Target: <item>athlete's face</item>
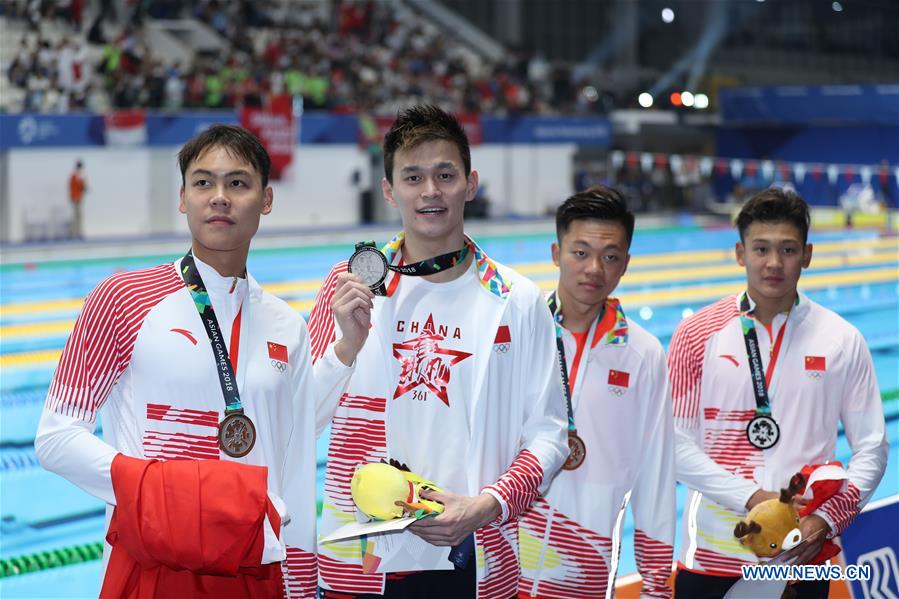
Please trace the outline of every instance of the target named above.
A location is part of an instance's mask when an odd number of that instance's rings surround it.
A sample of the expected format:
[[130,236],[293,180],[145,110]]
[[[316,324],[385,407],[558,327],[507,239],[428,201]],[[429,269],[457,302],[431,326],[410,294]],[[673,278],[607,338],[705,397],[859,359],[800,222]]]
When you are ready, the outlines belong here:
[[393,184],[383,179],[381,188],[388,203],[399,210],[406,236],[423,240],[457,242],[463,236],[463,213],[465,203],[473,199],[477,190],[478,175],[474,170],[466,177],[461,155],[456,145],[446,140],[425,141],[411,148],[397,151],[394,157]]
[[224,252],[247,249],[258,228],[261,215],[270,213],[272,206],[273,195],[271,187],[263,188],[261,175],[252,165],[232,156],[225,148],[216,146],[205,150],[186,168],[184,184],[180,191],[179,211],[187,215],[188,224],[195,244],[207,251]]
[[587,219],[573,221],[559,243],[553,243],[552,250],[553,261],[560,268],[559,287],[564,290],[567,301],[573,300],[585,306],[595,306],[604,302],[617,286],[621,278],[626,271],[629,261],[627,233],[624,226],[617,222]]
[[792,224],[784,222],[771,223],[763,222],[754,222],[747,228],[744,241],[736,244],[736,258],[740,266],[745,267],[749,292],[755,301],[766,300],[779,303],[788,303],[794,299],[802,269],[809,266],[812,255],[812,244],[804,244],[799,230]]

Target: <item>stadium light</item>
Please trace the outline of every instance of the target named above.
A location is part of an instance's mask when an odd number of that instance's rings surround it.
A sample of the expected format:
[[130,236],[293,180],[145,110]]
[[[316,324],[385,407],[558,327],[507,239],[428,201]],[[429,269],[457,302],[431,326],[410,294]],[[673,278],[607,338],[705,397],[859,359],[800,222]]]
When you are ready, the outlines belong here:
[[638,95],[638,102],[641,107],[646,108],[650,108],[653,104],[653,99],[652,95],[646,92],[644,92]]
[[673,92],[670,96],[670,101],[673,106],[680,107],[682,104],[682,100],[680,92]]
[[697,109],[704,109],[708,108],[709,104],[709,99],[707,95],[702,93],[697,93],[694,98],[694,107]]
[[674,11],[670,8],[665,7],[661,13],[661,18],[664,23],[671,23],[675,20],[675,15]]
[[694,104],[694,96],[690,91],[685,91],[681,93],[681,100],[682,104],[686,107],[692,107]]
[[833,1],[832,6],[833,11],[838,12],[842,12],[843,8],[842,4],[837,1]]

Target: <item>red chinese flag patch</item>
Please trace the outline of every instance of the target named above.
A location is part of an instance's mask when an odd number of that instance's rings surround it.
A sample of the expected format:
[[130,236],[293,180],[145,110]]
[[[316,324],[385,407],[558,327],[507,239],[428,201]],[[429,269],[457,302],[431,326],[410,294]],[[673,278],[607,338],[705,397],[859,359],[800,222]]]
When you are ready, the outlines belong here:
[[611,385],[627,388],[629,385],[629,373],[621,371],[614,370],[610,370],[608,378],[608,384]]
[[511,338],[509,326],[503,325],[498,328],[494,342],[494,344],[503,343],[511,343]]
[[284,362],[288,362],[288,351],[286,346],[281,344],[275,343],[270,341],[267,343],[268,349],[268,353],[270,358]]
[[805,371],[826,371],[826,366],[825,357],[821,356],[808,356],[808,354],[805,358]]

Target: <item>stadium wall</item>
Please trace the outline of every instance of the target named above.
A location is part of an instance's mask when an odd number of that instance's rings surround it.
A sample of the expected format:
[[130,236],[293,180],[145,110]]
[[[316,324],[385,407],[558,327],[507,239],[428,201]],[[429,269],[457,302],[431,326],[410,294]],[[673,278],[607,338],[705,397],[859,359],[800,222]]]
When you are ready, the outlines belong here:
[[[68,178],[77,159],[83,160],[89,188],[83,204],[85,237],[125,237],[187,233],[185,218],[178,213],[178,192],[181,182],[176,160],[178,146],[144,147],[75,146],[54,148],[12,148],[1,153],[8,176],[0,183],[0,199],[4,204],[3,241],[17,243],[36,237],[60,237],[71,214],[67,194]],[[272,182],[275,200],[273,213],[262,220],[261,231],[314,226],[327,227],[359,224],[359,185],[353,183],[353,171],[362,171],[364,180],[369,178],[368,155],[356,145],[338,144],[296,146],[293,162],[283,180]],[[472,148],[472,166],[477,170],[493,216],[540,216],[572,192],[573,156],[577,147],[574,143],[544,144],[484,144]]]

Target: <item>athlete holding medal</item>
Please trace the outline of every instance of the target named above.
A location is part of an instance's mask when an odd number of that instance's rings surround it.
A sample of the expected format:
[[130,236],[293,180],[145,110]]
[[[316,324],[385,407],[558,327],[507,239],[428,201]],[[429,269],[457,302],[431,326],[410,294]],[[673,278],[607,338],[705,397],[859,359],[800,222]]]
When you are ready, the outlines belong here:
[[645,597],[671,597],[667,581],[671,573],[676,516],[672,426],[664,351],[659,341],[627,316],[619,301],[611,296],[627,269],[635,219],[618,190],[597,186],[568,198],[556,212],[557,242],[552,244],[552,257],[559,270],[558,287],[547,300],[556,324],[558,357],[562,366],[568,424],[569,458],[543,498],[538,499],[520,520],[519,543],[532,558],[522,561],[519,597],[604,598],[614,589],[624,512],[631,504],[635,523],[635,554],[643,583],[641,595]]
[[[746,270],[747,290],[712,304],[680,323],[672,339],[668,359],[675,421],[677,476],[690,490],[684,515],[684,537],[675,587],[676,597],[722,597],[740,577],[740,565],[756,562],[754,555],[733,538],[734,522],[763,500],[774,498],[803,467],[834,461],[838,428],[841,422],[852,451],[845,487],[800,522],[801,537],[811,539],[794,562],[801,565],[815,558],[826,538],[840,534],[860,511],[879,483],[885,468],[888,449],[882,405],[871,356],[859,331],[833,312],[819,305],[797,290],[802,270],[812,262],[812,245],[807,242],[810,218],[807,204],[794,193],[774,187],[754,195],[735,219],[741,240],[735,246],[736,262]],[[827,597],[828,581],[806,581],[792,585],[800,599]]]
[[[442,515],[417,521],[401,534],[319,544],[319,566],[325,598],[365,596],[451,598],[470,597],[508,599],[518,591],[517,517],[547,485],[566,457],[564,404],[555,354],[554,326],[539,288],[516,272],[494,262],[464,231],[463,209],[477,191],[478,173],[472,170],[468,139],[458,121],[435,106],[416,106],[400,113],[384,140],[385,176],[381,186],[388,203],[399,211],[404,230],[380,250],[371,243],[359,243],[348,260],[332,268],[309,319],[314,358],[349,338],[349,348],[357,348],[357,326],[365,322],[364,310],[370,308],[370,330],[360,352],[336,355],[355,359],[354,372],[332,421],[321,531],[322,537],[358,517],[349,491],[352,475],[361,464],[395,459],[447,491],[422,493],[422,497],[445,504]],[[331,307],[359,310],[357,324],[335,322]]]
[[[178,157],[183,180],[179,201],[192,235],[191,249],[179,260],[148,269],[115,274],[99,284],[87,299],[54,375],[36,438],[36,450],[42,464],[107,503],[110,516],[102,597],[284,597],[286,586],[296,598],[317,596],[315,545],[315,437],[325,426],[351,371],[331,352],[312,367],[308,333],[301,317],[283,301],[265,292],[246,270],[247,255],[261,218],[272,210],[273,193],[268,181],[270,158],[257,138],[240,127],[216,125],[186,143]],[[99,409],[103,408],[103,440],[93,434]],[[339,322],[354,317],[346,306],[334,313]]]

